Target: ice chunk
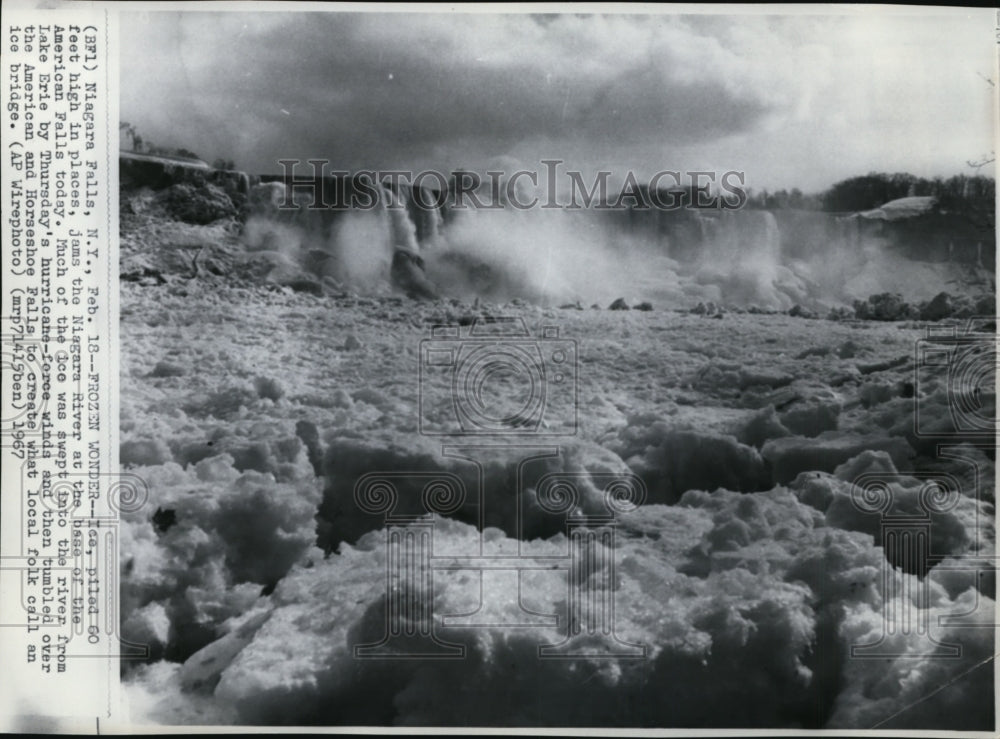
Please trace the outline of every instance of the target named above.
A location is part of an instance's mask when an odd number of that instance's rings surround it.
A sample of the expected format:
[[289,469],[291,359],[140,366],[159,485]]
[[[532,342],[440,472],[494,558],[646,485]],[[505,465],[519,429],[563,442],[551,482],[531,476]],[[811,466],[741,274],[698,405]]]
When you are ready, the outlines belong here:
[[783,484],[792,481],[800,472],[813,471],[833,472],[838,465],[867,450],[879,450],[887,452],[897,466],[902,466],[915,452],[904,439],[884,436],[849,434],[827,431],[812,439],[802,436],[794,436],[767,441],[760,453],[771,465],[775,481]]
[[736,437],[740,443],[750,445],[759,448],[768,440],[774,438],[779,438],[791,435],[791,431],[783,425],[777,414],[773,405],[769,405],[755,413],[737,430]]
[[126,467],[159,465],[173,460],[170,449],[163,439],[158,438],[154,439],[147,438],[145,439],[135,439],[122,442],[120,449],[120,463]]
[[834,430],[838,427],[838,421],[841,410],[841,404],[835,401],[819,399],[810,403],[796,406],[783,413],[779,417],[781,424],[794,434],[809,437],[817,436],[821,433]]
[[770,477],[757,450],[738,441],[733,436],[712,434],[689,429],[674,428],[663,421],[655,421],[648,425],[632,424],[623,429],[611,446],[645,482],[649,491],[650,503],[675,503],[685,491],[694,489],[709,490],[720,488],[743,491],[766,489],[771,486]]

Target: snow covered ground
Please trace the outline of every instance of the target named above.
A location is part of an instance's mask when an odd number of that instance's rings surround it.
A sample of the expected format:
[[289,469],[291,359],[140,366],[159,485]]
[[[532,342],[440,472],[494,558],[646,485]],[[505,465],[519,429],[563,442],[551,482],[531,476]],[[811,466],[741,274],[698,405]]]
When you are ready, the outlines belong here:
[[[326,280],[305,280],[273,249],[248,250],[234,227],[188,225],[142,212],[122,215],[121,463],[149,483],[149,503],[129,516],[122,542],[122,622],[127,639],[150,646],[150,659],[125,665],[124,678],[134,720],[168,724],[315,724],[990,729],[993,725],[994,474],[992,442],[978,423],[994,404],[991,343],[978,334],[954,344],[971,367],[963,376],[927,359],[927,323],[836,321],[775,314],[546,308],[524,302],[414,301],[384,287],[357,294]],[[448,405],[428,411],[423,347],[436,324],[462,326],[459,342],[488,315],[522,319],[547,364],[554,339],[575,342],[575,366],[546,401],[566,403],[575,388],[573,425],[526,425],[518,436],[443,437],[420,432],[447,420]],[[449,479],[466,499],[444,500],[430,524],[432,577],[397,580],[385,510],[356,496],[358,481],[370,472],[389,477],[400,500],[395,515],[421,514],[425,479]],[[395,659],[366,659],[354,648],[378,643],[395,624],[422,634],[419,614],[431,614],[435,640],[404,639]],[[642,505],[609,508],[604,492],[617,479],[644,490]],[[582,611],[585,635],[566,652],[552,651]],[[495,378],[498,399],[522,390],[517,372]],[[430,643],[449,659],[415,658]],[[586,528],[609,534],[581,548]],[[484,571],[486,555],[507,566]]]

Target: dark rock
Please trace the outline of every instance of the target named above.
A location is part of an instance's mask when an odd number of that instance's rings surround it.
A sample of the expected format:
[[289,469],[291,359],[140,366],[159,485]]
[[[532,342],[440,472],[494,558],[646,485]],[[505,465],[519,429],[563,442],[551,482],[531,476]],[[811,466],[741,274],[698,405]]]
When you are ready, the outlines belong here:
[[297,292],[301,292],[310,294],[321,297],[326,293],[321,283],[308,279],[292,279],[284,283],[284,284]]
[[854,300],[854,309],[856,317],[863,320],[890,321],[900,321],[914,317],[915,311],[909,304],[904,301],[901,295],[893,293],[883,293],[870,296],[866,301]]
[[158,378],[162,378],[183,376],[186,373],[183,367],[164,361],[159,361],[154,367],[148,376]]
[[800,305],[796,304],[788,311],[788,315],[794,317],[800,317],[808,319],[816,318],[816,314]]
[[436,299],[438,295],[436,288],[425,275],[423,259],[417,253],[404,249],[397,249],[394,253],[390,274],[393,284],[410,297],[416,299]]
[[649,302],[645,301],[633,306],[633,310],[646,311],[652,311],[654,306]]
[[929,321],[937,321],[952,315],[954,308],[952,297],[946,292],[941,292],[929,301],[921,305],[919,312],[919,316],[920,320]]
[[152,517],[152,522],[154,526],[159,533],[166,533],[176,522],[176,511],[173,509],[163,509],[159,506]]
[[609,305],[609,310],[628,310],[630,309],[627,303],[624,298],[618,298]]
[[195,185],[181,182],[156,195],[156,200],[176,219],[196,225],[206,225],[218,220],[236,216],[237,208],[227,194],[217,186],[209,184]]

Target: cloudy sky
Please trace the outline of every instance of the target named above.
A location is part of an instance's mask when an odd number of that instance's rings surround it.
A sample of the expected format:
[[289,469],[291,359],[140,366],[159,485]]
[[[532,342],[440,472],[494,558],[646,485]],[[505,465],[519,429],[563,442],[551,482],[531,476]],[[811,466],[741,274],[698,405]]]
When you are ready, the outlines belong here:
[[969,172],[966,162],[995,149],[996,18],[990,9],[887,8],[832,11],[816,6],[807,15],[739,14],[574,15],[451,13],[134,12],[121,15],[121,117],[157,145],[189,148],[207,159],[229,158],[253,173],[277,172],[280,158],[327,158],[341,169],[475,169],[518,165],[541,171],[540,159],[559,158],[584,172],[605,169],[647,177],[661,169],[742,170],[750,187],[820,189],[842,178],[871,171],[909,171],[924,177]]

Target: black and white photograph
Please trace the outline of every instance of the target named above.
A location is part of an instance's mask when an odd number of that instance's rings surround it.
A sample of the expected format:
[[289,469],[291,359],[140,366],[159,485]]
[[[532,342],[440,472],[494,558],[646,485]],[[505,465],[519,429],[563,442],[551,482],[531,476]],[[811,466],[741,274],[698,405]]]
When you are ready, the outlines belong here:
[[121,692],[135,727],[369,727],[471,729],[849,731],[995,732],[996,153],[999,18],[993,9],[902,6],[370,6],[189,3],[124,6],[118,14],[118,463],[142,490],[120,513],[117,549]]

